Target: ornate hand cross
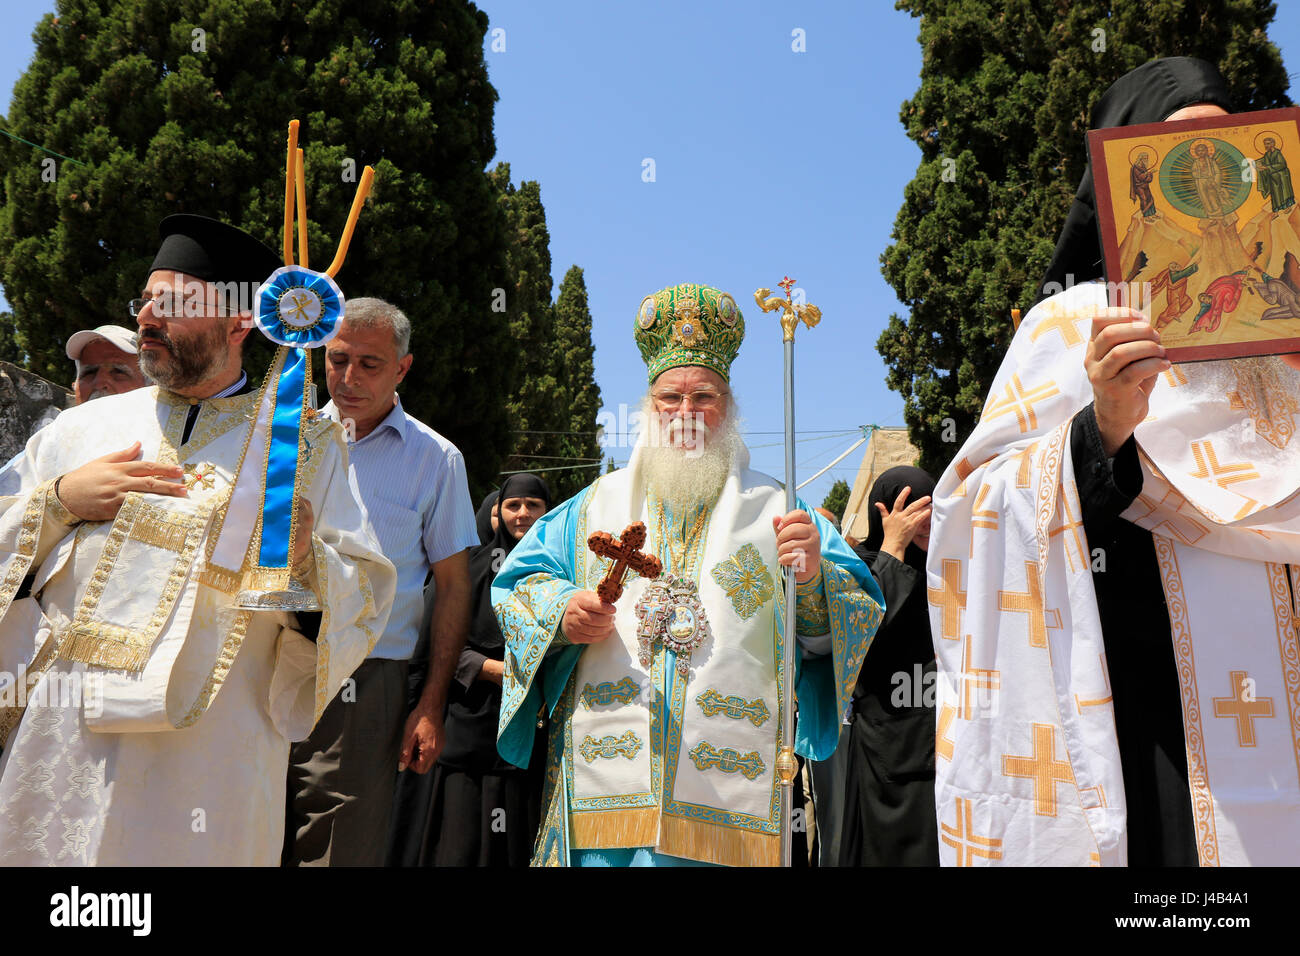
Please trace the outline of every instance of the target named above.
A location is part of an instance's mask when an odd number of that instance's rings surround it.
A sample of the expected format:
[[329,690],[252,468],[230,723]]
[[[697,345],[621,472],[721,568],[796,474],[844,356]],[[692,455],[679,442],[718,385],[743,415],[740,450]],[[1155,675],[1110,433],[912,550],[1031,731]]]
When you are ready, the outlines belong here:
[[661,562],[655,556],[646,554],[638,550],[645,544],[647,531],[643,522],[636,522],[625,529],[620,539],[615,539],[609,532],[598,531],[589,536],[588,545],[591,551],[600,556],[613,558],[614,562],[596,589],[597,594],[604,600],[612,604],[621,596],[623,589],[623,580],[629,569],[648,579],[656,578],[662,570]]

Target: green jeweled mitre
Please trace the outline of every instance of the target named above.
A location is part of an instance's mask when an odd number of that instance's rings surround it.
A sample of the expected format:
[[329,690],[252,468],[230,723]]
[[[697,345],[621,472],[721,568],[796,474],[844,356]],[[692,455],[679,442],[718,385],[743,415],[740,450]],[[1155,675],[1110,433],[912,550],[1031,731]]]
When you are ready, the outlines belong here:
[[744,319],[732,296],[715,288],[693,283],[685,283],[662,290],[644,298],[638,309],[635,325],[635,337],[641,354],[648,367],[648,378],[651,383],[665,370],[682,366],[703,366],[711,369],[728,381],[730,365],[738,353],[744,334]]

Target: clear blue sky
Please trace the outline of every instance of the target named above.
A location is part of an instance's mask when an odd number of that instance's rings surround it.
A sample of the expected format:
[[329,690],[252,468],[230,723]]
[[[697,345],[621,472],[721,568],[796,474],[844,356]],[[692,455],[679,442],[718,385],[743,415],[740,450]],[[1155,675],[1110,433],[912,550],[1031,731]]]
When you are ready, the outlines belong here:
[[[572,263],[584,268],[594,322],[596,373],[607,413],[617,421],[620,403],[634,410],[645,387],[644,370],[631,337],[632,319],[641,297],[667,285],[698,280],[731,291],[745,313],[748,331],[731,381],[746,421],[754,468],[782,477],[782,361],[777,319],[752,306],[752,291],[790,275],[824,313],[820,327],[798,333],[796,370],[800,482],[850,446],[860,425],[902,425],[902,398],[887,389],[874,342],[899,303],[880,275],[879,259],[920,154],[898,121],[899,105],[916,90],[921,60],[916,21],[881,0],[662,0],[653,4],[576,0],[479,0],[495,28],[504,30],[505,51],[493,51],[491,31],[484,47],[491,79],[499,94],[495,123],[497,159],[510,162],[514,180],[539,180],[549,224],[555,284]],[[9,89],[32,57],[31,29],[53,0],[6,0],[0,12],[0,97]],[[1283,3],[1270,32],[1293,75],[1292,98],[1300,94],[1300,3]],[[854,480],[861,449],[802,492],[817,505],[836,477]],[[803,30],[806,52],[792,51],[794,30]],[[644,160],[654,160],[655,182],[643,182]],[[622,464],[629,449],[615,446],[609,452]]]

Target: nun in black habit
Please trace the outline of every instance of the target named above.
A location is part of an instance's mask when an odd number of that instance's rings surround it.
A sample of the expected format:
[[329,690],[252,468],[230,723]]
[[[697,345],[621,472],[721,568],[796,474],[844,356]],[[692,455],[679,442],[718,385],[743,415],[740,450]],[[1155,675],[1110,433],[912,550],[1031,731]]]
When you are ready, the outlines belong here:
[[938,866],[938,849],[934,791],[935,717],[933,694],[936,666],[928,613],[925,566],[934,480],[923,470],[902,465],[883,472],[874,483],[869,496],[869,534],[855,549],[880,584],[885,598],[885,615],[868,652],[855,687],[839,865],[844,866]]
[[[1179,681],[1169,619],[1152,533],[1119,517],[1142,490],[1143,478],[1132,430],[1113,455],[1107,453],[1093,402],[1075,416],[1071,431],[1071,450],[1089,548],[1102,550],[1107,560],[1092,573],[1106,653],[1127,809],[1128,864],[1133,865],[1196,865],[1197,859]],[[1091,128],[1096,129],[1164,121],[1185,108],[1205,103],[1231,111],[1227,85],[1213,65],[1193,58],[1177,57],[1150,61],[1120,78],[1106,91],[1093,112]],[[1041,287],[1040,300],[1078,283],[1103,277],[1102,252],[1097,226],[1091,168],[1084,175]]]
[[[422,774],[409,769],[398,773],[388,838],[387,866],[410,867],[430,864],[426,859],[426,835],[436,775],[432,773]],[[413,710],[420,698],[428,671],[431,621],[436,594],[431,572],[427,577],[424,592],[424,610],[420,628],[420,638],[409,667],[407,711]],[[475,522],[481,546],[491,544],[496,533],[498,490],[485,495],[476,511]],[[472,655],[468,649],[462,651],[455,677],[463,673]]]
[[504,657],[504,641],[491,602],[491,583],[505,559],[532,524],[551,507],[551,492],[544,480],[532,474],[514,474],[505,480],[496,499],[497,526],[490,539],[470,556],[472,607],[471,629],[450,688],[444,747],[433,770],[433,793],[420,864],[439,866],[526,866],[530,861],[539,824],[546,749],[546,730],[539,723],[533,761],[527,770],[512,766],[497,755],[496,741],[501,698],[501,663]]
[[487,544],[492,541],[496,531],[497,519],[496,508],[499,492],[494,490],[483,498],[476,512],[475,521],[481,544]]

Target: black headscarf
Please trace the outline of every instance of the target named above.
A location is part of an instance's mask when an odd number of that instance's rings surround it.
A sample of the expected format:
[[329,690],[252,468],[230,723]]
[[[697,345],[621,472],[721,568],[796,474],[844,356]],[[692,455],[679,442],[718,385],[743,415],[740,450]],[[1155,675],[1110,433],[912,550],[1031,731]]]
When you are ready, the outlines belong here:
[[[1124,75],[1106,91],[1092,113],[1090,130],[1160,122],[1181,108],[1198,103],[1213,103],[1231,112],[1232,106],[1226,83],[1215,66],[1202,60],[1188,57],[1170,57],[1150,61]],[[1051,262],[1040,286],[1039,300],[1064,288],[1070,276],[1074,284],[1104,277],[1103,256],[1096,218],[1093,174],[1090,165],[1086,170],[1068,214]]]
[[493,509],[497,501],[499,492],[493,491],[484,497],[475,515],[476,526],[481,546],[488,544],[494,536],[494,532],[491,521]]
[[[445,742],[438,764],[445,769],[483,773],[489,772],[522,773],[499,757],[495,744],[502,689],[486,680],[473,680],[467,688],[456,681],[451,682],[445,728]],[[491,602],[491,585],[505,558],[518,543],[509,532],[504,521],[499,521],[495,533],[487,526],[488,538],[470,557],[472,608],[471,629],[466,646],[492,659],[502,659],[504,642]],[[549,511],[551,502],[550,491],[543,480],[531,474],[523,473],[507,477],[500,489],[480,506],[478,517],[489,517],[492,503],[514,497],[535,497],[543,499]],[[540,753],[544,761],[546,743],[534,744],[534,759]]]
[[902,558],[909,571],[879,557],[884,540],[883,521],[875,503],[883,503],[891,512],[904,486],[912,488],[905,506],[933,493],[934,481],[926,471],[908,465],[888,469],[875,480],[868,498],[869,530],[867,538],[855,549],[873,571],[886,598],[886,614],[867,655],[856,686],[855,697],[863,699],[864,730],[871,730],[875,751],[887,757],[896,770],[922,774],[934,765],[926,741],[933,745],[933,709],[928,730],[905,730],[891,722],[901,713],[915,711],[914,700],[897,707],[892,699],[898,673],[913,675],[916,665],[929,672],[935,668],[926,590],[925,551],[909,541]]
[[[503,647],[504,641],[492,606],[491,585],[505,558],[518,543],[507,528],[505,521],[502,517],[490,539],[473,552],[470,558],[470,576],[474,603],[471,633],[467,642],[471,647],[484,653]],[[543,499],[548,511],[551,506],[551,492],[545,481],[536,475],[521,473],[508,476],[497,493],[497,501],[501,502],[518,497],[533,497]]]
[[[875,504],[882,502],[891,513],[899,495],[906,486],[911,489],[905,505],[909,505],[921,498],[933,494],[935,481],[925,470],[910,466],[896,466],[885,471],[876,480],[869,494],[868,505],[869,530],[866,538],[861,545],[861,550],[874,554],[881,550],[884,540],[883,519]],[[924,574],[926,561],[926,551],[909,542],[904,554],[904,562]]]

